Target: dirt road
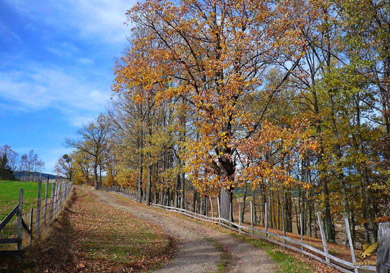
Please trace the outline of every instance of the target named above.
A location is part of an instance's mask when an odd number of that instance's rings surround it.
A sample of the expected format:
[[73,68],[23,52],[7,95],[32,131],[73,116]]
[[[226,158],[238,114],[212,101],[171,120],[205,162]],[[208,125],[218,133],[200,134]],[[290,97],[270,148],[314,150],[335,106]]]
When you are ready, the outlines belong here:
[[178,240],[178,245],[177,252],[173,259],[155,272],[164,273],[177,273],[216,272],[224,267],[224,272],[245,273],[263,273],[274,272],[277,270],[277,266],[269,256],[262,250],[229,235],[207,226],[186,219],[182,217],[178,217],[171,213],[145,206],[111,193],[96,191],[99,201],[128,212],[141,219],[156,225],[161,226],[165,233]]

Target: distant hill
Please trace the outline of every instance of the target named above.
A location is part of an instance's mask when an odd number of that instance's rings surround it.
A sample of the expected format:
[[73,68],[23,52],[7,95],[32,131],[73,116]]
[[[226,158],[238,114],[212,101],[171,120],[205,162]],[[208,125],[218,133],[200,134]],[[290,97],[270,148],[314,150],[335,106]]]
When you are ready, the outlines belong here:
[[66,179],[65,177],[53,175],[54,174],[43,173],[37,172],[19,171],[15,171],[14,174],[15,178],[19,180],[26,181],[38,181],[40,178],[42,181],[47,180],[48,176],[50,180],[55,179]]

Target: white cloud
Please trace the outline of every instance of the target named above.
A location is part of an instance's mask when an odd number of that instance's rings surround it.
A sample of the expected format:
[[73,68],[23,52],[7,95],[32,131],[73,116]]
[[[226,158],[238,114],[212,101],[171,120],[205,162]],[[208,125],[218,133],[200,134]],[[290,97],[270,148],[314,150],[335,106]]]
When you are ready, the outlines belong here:
[[28,65],[19,71],[0,72],[0,97],[12,103],[13,110],[22,110],[26,111],[30,110],[41,110],[49,108],[59,110],[61,114],[67,118],[70,124],[75,126],[79,126],[85,121],[90,121],[103,111],[111,96],[111,91],[109,85],[102,83],[101,79],[84,79],[81,73],[66,71],[56,67],[44,67],[40,65]]
[[23,15],[52,26],[57,29],[61,29],[70,27],[82,38],[98,37],[101,40],[110,44],[117,44],[124,45],[126,36],[129,34],[129,27],[124,25],[126,21],[125,13],[129,9],[137,2],[133,0],[128,1],[124,0],[64,0],[60,1],[52,0],[42,0],[33,4],[28,0],[7,0],[8,4]]

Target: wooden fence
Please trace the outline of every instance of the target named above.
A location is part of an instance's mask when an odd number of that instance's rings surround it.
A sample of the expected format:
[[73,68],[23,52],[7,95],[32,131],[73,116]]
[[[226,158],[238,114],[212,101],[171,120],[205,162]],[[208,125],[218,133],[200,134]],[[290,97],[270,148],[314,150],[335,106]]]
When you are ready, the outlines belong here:
[[[251,209],[251,226],[243,225],[241,222],[241,216],[238,217],[240,223],[236,223],[219,217],[220,213],[219,201],[217,197],[217,203],[218,207],[216,212],[216,216],[214,216],[214,210],[212,207],[212,203],[210,201],[212,216],[205,215],[201,212],[191,211],[189,210],[161,204],[163,200],[157,200],[156,197],[152,206],[158,208],[178,213],[201,221],[214,223],[231,230],[253,237],[259,238],[309,257],[336,269],[342,272],[350,273],[353,272],[376,272],[376,266],[360,264],[356,262],[355,254],[349,229],[349,221],[345,220],[346,228],[347,238],[351,247],[351,261],[344,260],[329,253],[326,240],[322,222],[322,218],[320,212],[317,213],[317,219],[322,241],[323,249],[318,249],[304,242],[302,231],[300,240],[286,236],[283,224],[283,235],[272,232],[269,231],[267,225],[267,209],[265,209],[265,229],[255,228],[253,222],[253,214],[252,203],[250,203]],[[136,201],[136,195],[129,190],[121,188],[117,186],[112,186],[114,187],[105,188],[105,190],[114,192]],[[238,212],[242,212],[240,208]]]
[[31,203],[28,203],[29,210],[27,210],[23,199],[24,189],[20,189],[18,202],[15,206],[1,222],[0,225],[0,257],[6,256],[17,255],[21,258],[24,252],[26,247],[31,245],[33,240],[40,237],[40,236],[47,226],[57,219],[72,189],[72,183],[52,183],[51,195],[48,194],[49,182],[46,182],[46,189],[44,198],[42,198],[42,183],[40,180],[38,190],[38,196],[37,200]]

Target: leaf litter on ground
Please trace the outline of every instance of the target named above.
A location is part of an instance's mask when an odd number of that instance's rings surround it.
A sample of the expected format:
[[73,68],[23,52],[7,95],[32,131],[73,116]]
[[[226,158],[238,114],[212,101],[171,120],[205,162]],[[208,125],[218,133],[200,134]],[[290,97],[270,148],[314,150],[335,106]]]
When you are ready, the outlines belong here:
[[21,264],[17,259],[10,259],[3,269],[7,272],[118,272],[145,272],[158,267],[172,257],[174,250],[173,240],[158,227],[141,220],[128,213],[105,204],[101,204],[93,192],[88,192],[82,188],[77,188],[73,193],[72,197],[64,211],[54,224],[47,237],[34,244],[27,252]]

